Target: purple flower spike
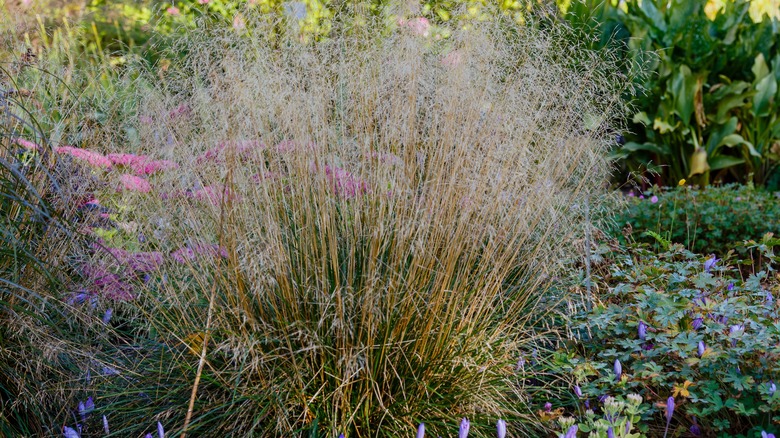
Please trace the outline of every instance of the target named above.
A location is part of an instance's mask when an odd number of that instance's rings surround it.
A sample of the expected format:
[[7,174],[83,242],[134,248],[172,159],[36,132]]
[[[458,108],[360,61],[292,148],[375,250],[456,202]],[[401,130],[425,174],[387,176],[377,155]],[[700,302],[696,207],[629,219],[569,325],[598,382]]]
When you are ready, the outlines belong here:
[[646,324],[642,321],[640,321],[638,325],[638,336],[640,340],[644,341],[646,338],[647,328],[647,324]]
[[701,358],[705,352],[706,350],[706,346],[704,342],[703,341],[699,341],[698,346],[698,356]]
[[499,419],[497,422],[497,438],[505,438],[506,436],[506,423],[503,419]]
[[552,404],[550,402],[546,402],[544,406],[545,413],[546,412],[551,412],[552,408]]
[[692,322],[692,326],[694,330],[697,330],[701,328],[703,324],[703,318],[699,317],[697,318],[695,318]]
[[158,420],[157,424],[158,438],[165,438],[165,433],[162,425]]
[[468,419],[464,418],[462,418],[460,425],[458,438],[467,438],[469,431],[470,427],[470,423]]
[[416,438],[423,438],[425,434],[425,427],[424,423],[420,423],[417,430]]
[[582,390],[581,389],[579,385],[575,385],[574,387],[574,391],[575,395],[579,398],[582,398],[583,396]]
[[617,359],[616,359],[613,366],[613,370],[615,375],[615,380],[618,381],[621,379],[622,375],[622,366],[619,360]]
[[578,426],[576,425],[572,425],[567,431],[564,437],[565,438],[576,438],[578,430]]
[[80,438],[80,435],[73,429],[69,427],[65,426],[63,429],[64,437],[67,438]]
[[610,426],[607,430],[607,438],[615,438],[615,434],[613,428],[611,427]]
[[710,270],[714,268],[720,259],[716,258],[714,255],[710,257],[712,258],[707,259],[704,263],[704,268],[705,272],[710,272]]
[[104,432],[107,436],[110,432],[109,431],[109,427],[107,418],[104,414],[103,417],[103,424]]
[[673,415],[675,407],[675,402],[674,397],[670,396],[667,400],[666,409],[666,414],[667,422],[671,421],[671,419]]

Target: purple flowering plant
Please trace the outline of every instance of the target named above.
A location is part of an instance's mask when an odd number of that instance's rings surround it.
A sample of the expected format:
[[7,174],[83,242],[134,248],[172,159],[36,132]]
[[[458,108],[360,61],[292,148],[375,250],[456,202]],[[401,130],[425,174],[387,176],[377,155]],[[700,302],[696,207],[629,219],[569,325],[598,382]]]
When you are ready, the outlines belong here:
[[[741,264],[732,256],[725,256],[707,271],[703,263],[712,265],[711,257],[694,254],[675,244],[668,251],[658,254],[637,245],[627,253],[610,252],[603,256],[611,261],[609,270],[596,273],[604,291],[592,311],[579,314],[572,323],[579,338],[574,342],[581,354],[558,354],[555,362],[560,371],[574,377],[578,389],[576,396],[569,388],[571,409],[586,409],[585,403],[597,412],[605,411],[599,397],[607,394],[616,398],[632,393],[640,394],[643,398],[639,421],[632,421],[642,433],[663,435],[668,420],[669,432],[692,429],[704,436],[711,434],[756,434],[767,429],[769,423],[780,421],[780,395],[774,384],[780,377],[780,310],[775,301],[766,299],[766,291],[775,289],[771,264],[763,272],[743,273],[736,268]],[[667,417],[669,396],[675,401],[673,416]],[[622,378],[615,379],[618,370]]]

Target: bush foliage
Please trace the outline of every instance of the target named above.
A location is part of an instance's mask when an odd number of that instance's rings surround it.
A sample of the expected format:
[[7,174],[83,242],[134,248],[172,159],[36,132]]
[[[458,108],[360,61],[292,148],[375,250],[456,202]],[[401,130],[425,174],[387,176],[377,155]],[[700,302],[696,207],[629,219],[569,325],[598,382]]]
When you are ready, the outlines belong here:
[[625,242],[627,237],[634,241],[655,244],[661,249],[662,245],[649,231],[668,241],[681,244],[691,251],[704,254],[714,253],[723,256],[730,250],[738,249],[744,257],[746,253],[742,242],[748,240],[758,240],[766,233],[780,233],[780,205],[776,194],[746,186],[732,184],[718,187],[708,187],[702,190],[680,187],[670,190],[655,189],[636,196],[630,196],[625,211],[616,215],[611,233]]

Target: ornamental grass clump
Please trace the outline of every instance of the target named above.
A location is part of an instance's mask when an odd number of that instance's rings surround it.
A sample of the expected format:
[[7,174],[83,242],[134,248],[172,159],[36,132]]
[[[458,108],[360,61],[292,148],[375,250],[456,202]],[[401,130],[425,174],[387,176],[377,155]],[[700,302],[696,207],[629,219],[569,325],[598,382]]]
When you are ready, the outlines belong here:
[[[257,436],[316,430],[335,436],[400,436],[413,434],[421,420],[431,436],[453,434],[453,418],[468,417],[475,424],[493,424],[502,417],[510,431],[530,427],[524,381],[514,370],[518,359],[542,334],[532,330],[547,310],[538,305],[563,261],[576,253],[573,243],[583,224],[583,199],[601,189],[608,175],[603,150],[612,135],[607,122],[619,112],[619,87],[609,81],[603,59],[575,47],[564,50],[555,27],[548,33],[504,23],[468,31],[438,42],[402,29],[379,38],[356,28],[311,45],[230,34],[194,37],[186,43],[187,63],[173,68],[164,84],[142,95],[139,150],[126,151],[176,164],[150,178],[149,193],[121,193],[115,222],[136,225],[122,229],[111,244],[168,255],[155,271],[133,280],[139,289],[132,301],[137,308],[112,317],[140,347],[120,347],[116,366],[128,372],[95,383],[103,405],[112,407],[112,433],[137,433],[149,418],[164,419],[172,434]],[[174,260],[175,250],[198,247],[215,250]],[[497,430],[474,426],[469,436],[493,436]],[[441,61],[451,49],[460,53],[458,65]]]

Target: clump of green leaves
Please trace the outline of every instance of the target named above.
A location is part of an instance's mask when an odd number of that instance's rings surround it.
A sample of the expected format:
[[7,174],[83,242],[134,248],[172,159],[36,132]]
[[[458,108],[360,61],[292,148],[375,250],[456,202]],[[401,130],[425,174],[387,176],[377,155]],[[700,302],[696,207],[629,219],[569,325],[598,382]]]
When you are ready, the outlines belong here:
[[[744,278],[734,266],[738,261],[730,257],[719,260],[691,253],[679,245],[673,245],[667,252],[656,254],[644,248],[633,248],[627,251],[612,250],[604,254],[608,262],[596,281],[604,292],[597,296],[594,308],[576,315],[572,322],[574,336],[568,352],[559,354],[555,362],[561,372],[573,376],[583,396],[575,398],[575,409],[586,409],[607,410],[605,395],[616,397],[638,394],[642,396],[640,432],[660,437],[666,429],[667,397],[673,397],[676,405],[669,429],[670,436],[678,436],[689,431],[708,436],[715,434],[751,434],[776,431],[780,408],[780,393],[775,390],[780,375],[780,328],[778,324],[777,285],[772,267]],[[621,362],[620,373],[615,372],[615,361]]]
[[566,16],[570,22],[581,23],[601,37],[600,46],[617,45],[623,49],[629,64],[653,73],[648,75],[631,75],[640,78],[636,85],[646,92],[644,97],[635,101],[636,109],[629,132],[614,153],[629,172],[646,171],[660,184],[673,184],[684,178],[696,177],[702,185],[717,181],[751,181],[759,185],[775,185],[780,135],[780,107],[778,103],[778,82],[780,78],[780,55],[777,34],[778,18],[757,13],[758,2],[740,0],[724,2],[720,9],[705,0],[675,1],[658,0],[607,2],[582,0],[574,2]]
[[732,184],[719,187],[708,187],[702,191],[683,187],[668,191],[657,189],[629,199],[627,210],[616,216],[612,232],[616,237],[658,245],[663,248],[662,240],[682,244],[691,251],[724,255],[731,249],[740,248],[743,240],[757,239],[769,232],[777,234],[780,230],[780,206],[774,193],[739,185]]

